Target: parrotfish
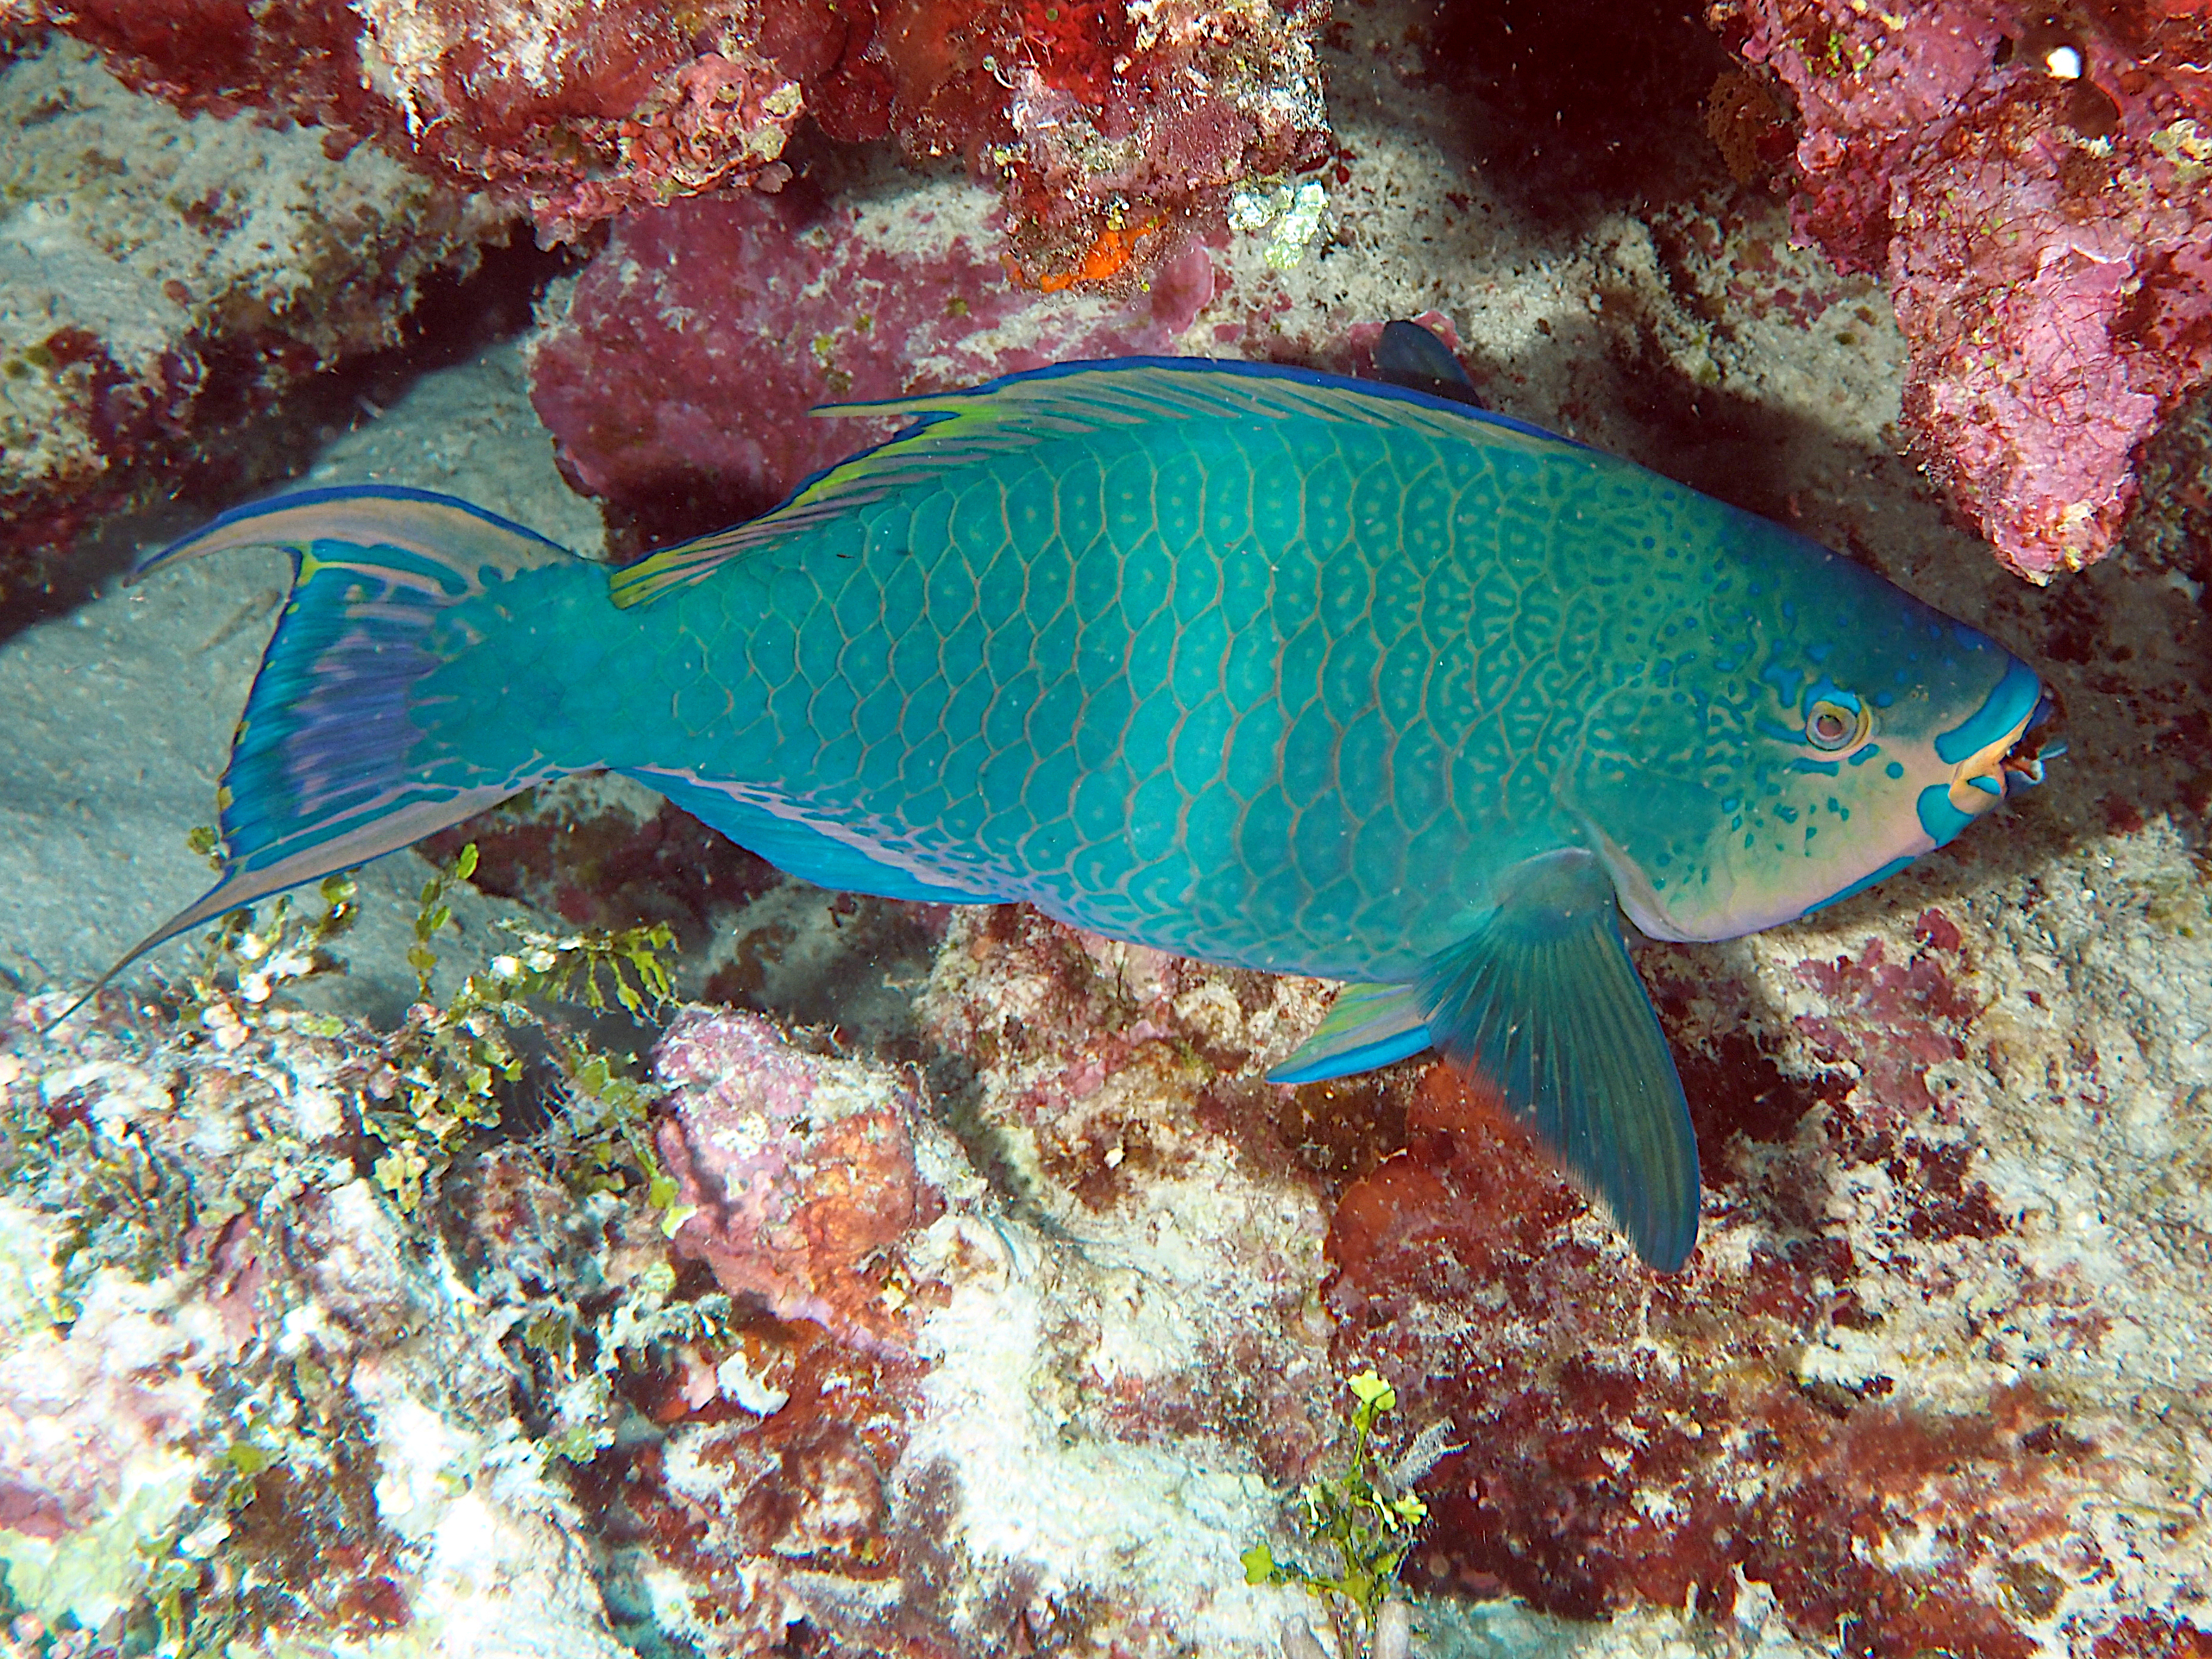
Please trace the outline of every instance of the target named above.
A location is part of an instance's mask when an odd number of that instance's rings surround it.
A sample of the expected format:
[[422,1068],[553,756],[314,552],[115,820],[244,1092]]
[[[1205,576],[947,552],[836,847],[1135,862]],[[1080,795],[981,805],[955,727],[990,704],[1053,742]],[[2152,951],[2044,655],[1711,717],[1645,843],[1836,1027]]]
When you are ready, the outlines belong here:
[[1448,395],[1280,367],[1149,357],[1068,364],[958,390],[823,411],[912,418],[901,434],[815,476],[768,514],[609,570],[468,502],[404,487],[319,489],[238,507],[153,557],[147,568],[246,544],[289,548],[295,582],[248,700],[219,796],[222,879],[147,941],[410,843],[530,787],[591,768],[635,778],[797,878],[897,900],[1028,903],[1073,926],[1218,963],[1346,981],[1324,1023],[1272,1076],[1295,1084],[1382,1066],[1431,1048],[1492,1086],[1658,1271],[1681,1267],[1698,1232],[1698,1158],[1682,1084],[1624,938],[1716,940],[1788,922],[1882,879],[2036,778],[2051,702],[2035,672],[1986,636],[1809,540],[1602,452],[1478,406],[1449,354],[1397,337],[1385,354]]

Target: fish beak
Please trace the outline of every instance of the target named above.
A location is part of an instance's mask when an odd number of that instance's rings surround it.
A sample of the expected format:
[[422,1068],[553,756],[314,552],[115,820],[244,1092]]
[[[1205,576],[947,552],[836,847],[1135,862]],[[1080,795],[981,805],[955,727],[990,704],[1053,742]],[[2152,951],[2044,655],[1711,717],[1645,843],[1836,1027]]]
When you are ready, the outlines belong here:
[[2063,710],[2056,695],[2045,687],[2033,710],[2009,732],[1958,763],[1953,769],[1948,792],[1949,801],[1955,810],[1970,816],[1978,815],[2004,799],[2012,782],[2029,787],[2043,781],[2045,757],[2063,753],[2063,744],[2052,741]]
[[2045,779],[2044,762],[2064,755],[2067,745],[2057,732],[2063,719],[2063,708],[2056,693],[2045,687],[2021,738],[2005,756],[2001,769],[2013,781],[2023,786],[2039,785]]

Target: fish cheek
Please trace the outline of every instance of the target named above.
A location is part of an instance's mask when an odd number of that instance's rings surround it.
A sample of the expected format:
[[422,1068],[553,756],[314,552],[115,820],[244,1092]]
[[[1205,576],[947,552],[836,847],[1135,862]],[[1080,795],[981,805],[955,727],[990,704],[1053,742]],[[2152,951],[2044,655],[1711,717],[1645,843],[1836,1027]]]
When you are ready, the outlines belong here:
[[1623,910],[1649,936],[1680,941],[1733,938],[1791,921],[1877,869],[1925,848],[1911,792],[1877,767],[1801,763],[1803,751],[1778,746],[1731,781],[1707,786],[1638,769],[1617,789],[1586,799],[1579,814],[1586,836],[1612,873]]
[[1566,802],[1587,844],[1607,866],[1623,910],[1641,931],[1653,938],[1683,940],[1729,936],[1711,930],[1715,915],[1726,915],[1733,907],[1735,872],[1725,854],[1723,798],[1702,783],[1650,768],[1614,766],[1583,778]]

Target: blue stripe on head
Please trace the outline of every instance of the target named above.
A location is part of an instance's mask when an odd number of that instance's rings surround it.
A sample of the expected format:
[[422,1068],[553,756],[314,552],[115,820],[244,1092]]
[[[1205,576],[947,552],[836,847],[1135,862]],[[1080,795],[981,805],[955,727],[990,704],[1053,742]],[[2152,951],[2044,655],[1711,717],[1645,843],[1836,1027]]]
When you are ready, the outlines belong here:
[[1917,854],[1907,854],[1887,863],[1807,908],[1801,915],[1807,916],[1840,902],[1881,882],[1911,864]]
[[2002,679],[1974,714],[1957,726],[1938,736],[1934,743],[1936,754],[1944,763],[1954,764],[1989,746],[2019,726],[2037,707],[2045,692],[2040,679],[2026,664],[2013,659]]

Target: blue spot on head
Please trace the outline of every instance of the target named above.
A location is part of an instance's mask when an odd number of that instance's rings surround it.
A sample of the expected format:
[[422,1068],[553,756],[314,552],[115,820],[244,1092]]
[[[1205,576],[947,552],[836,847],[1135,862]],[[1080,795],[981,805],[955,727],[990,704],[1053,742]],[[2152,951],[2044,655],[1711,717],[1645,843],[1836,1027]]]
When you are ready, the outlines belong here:
[[1893,760],[1886,766],[1885,770],[1887,776],[1893,780],[1901,779],[1905,770],[1901,763]]
[[1801,757],[1793,759],[1787,769],[1792,772],[1823,774],[1831,776],[1839,775],[1841,763],[1832,761],[1818,761]]
[[1832,654],[1833,647],[1829,643],[1822,642],[1807,647],[1806,654],[1816,664],[1823,662]]
[[1856,768],[1881,753],[1879,744],[1870,743],[1863,745],[1847,757],[1850,764]]
[[1875,693],[1872,699],[1876,708],[1884,708],[1890,707],[1895,702],[1893,694],[1884,691]]

